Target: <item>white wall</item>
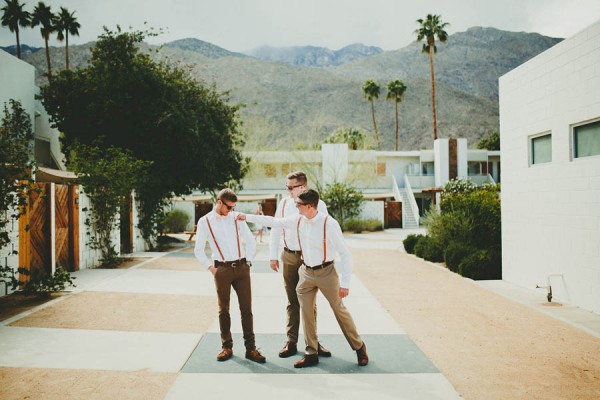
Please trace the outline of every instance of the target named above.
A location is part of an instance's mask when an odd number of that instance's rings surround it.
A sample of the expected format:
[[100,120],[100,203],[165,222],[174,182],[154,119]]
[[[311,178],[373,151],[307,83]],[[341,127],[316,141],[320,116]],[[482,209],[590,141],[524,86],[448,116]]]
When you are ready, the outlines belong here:
[[435,183],[436,187],[440,187],[444,185],[448,182],[449,178],[449,143],[448,139],[436,139],[434,142],[434,157]]
[[337,182],[345,182],[348,172],[348,147],[346,143],[342,144],[322,144],[322,172],[323,176],[322,179],[323,185],[330,184]]
[[[571,160],[571,125],[600,117],[600,21],[585,30],[562,42],[500,78],[500,122],[502,157],[502,211],[503,279],[524,287],[533,288],[538,284],[546,286],[549,274],[562,274],[563,278],[551,277],[554,298],[558,301],[568,302],[600,314],[600,156]],[[529,166],[529,136],[548,131],[552,133],[552,162]]]
[[[0,49],[0,109],[3,114],[4,104],[10,99],[18,100],[30,116],[34,116],[35,106],[35,88],[34,84],[35,76],[35,70],[33,66],[17,58]],[[31,123],[35,124],[32,118]]]

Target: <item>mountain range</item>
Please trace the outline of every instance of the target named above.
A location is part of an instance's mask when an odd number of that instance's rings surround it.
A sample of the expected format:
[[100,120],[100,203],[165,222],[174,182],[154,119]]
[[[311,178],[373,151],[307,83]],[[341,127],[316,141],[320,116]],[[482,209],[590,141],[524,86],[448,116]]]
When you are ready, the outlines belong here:
[[[336,129],[354,127],[364,130],[372,140],[373,134],[370,104],[364,99],[361,87],[367,79],[374,79],[382,88],[380,97],[375,102],[376,116],[384,151],[393,149],[395,138],[394,102],[385,100],[387,82],[401,78],[408,88],[399,107],[400,150],[413,150],[432,147],[431,85],[428,55],[421,52],[421,44],[415,43],[395,51],[383,51],[376,47],[354,44],[335,51],[311,46],[287,48],[259,48],[244,54],[232,52],[201,40],[188,38],[168,43],[160,47],[146,45],[155,59],[187,65],[194,78],[207,84],[216,84],[218,91],[228,91],[231,102],[245,104],[240,113],[248,149],[287,149],[312,148]],[[467,137],[469,147],[474,147],[481,138],[499,129],[498,108],[498,78],[509,71],[563,40],[547,37],[535,33],[509,32],[491,28],[476,27],[449,36],[446,44],[437,43],[438,50],[435,56],[436,98],[439,137]],[[94,42],[70,47],[71,68],[86,66]],[[43,51],[36,51],[23,57],[38,70],[37,84],[44,84],[45,56]],[[64,47],[52,47],[51,51],[53,70],[64,68]]]

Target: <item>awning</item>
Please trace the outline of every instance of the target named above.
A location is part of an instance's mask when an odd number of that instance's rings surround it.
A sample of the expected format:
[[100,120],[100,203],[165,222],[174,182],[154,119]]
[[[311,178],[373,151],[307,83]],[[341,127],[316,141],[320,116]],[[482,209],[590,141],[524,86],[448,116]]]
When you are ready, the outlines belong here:
[[[253,195],[237,195],[238,201],[258,201],[270,199],[275,199],[277,198],[275,194],[257,194]],[[172,198],[172,201],[176,201],[199,202],[208,201],[208,202],[212,201],[211,195],[190,195],[188,196],[184,196]]]
[[371,200],[375,199],[379,199],[394,198],[394,193],[390,192],[386,192],[388,193],[363,193],[363,198]]
[[35,182],[44,182],[65,183],[74,181],[78,177],[73,172],[67,171],[58,170],[44,167],[37,167],[35,175]]

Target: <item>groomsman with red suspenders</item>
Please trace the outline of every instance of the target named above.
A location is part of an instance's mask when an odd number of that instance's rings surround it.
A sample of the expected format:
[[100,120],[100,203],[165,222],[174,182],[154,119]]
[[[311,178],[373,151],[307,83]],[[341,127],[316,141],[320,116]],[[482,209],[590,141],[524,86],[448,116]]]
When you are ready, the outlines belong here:
[[[297,236],[296,229],[274,227],[271,231],[270,240],[270,267],[277,273],[279,269],[279,254],[280,242],[283,241],[283,250],[280,255],[283,266],[283,272],[284,286],[288,300],[287,309],[287,323],[286,328],[287,340],[279,354],[280,358],[286,358],[297,354],[297,346],[300,322],[300,305],[296,290],[299,280],[299,270],[302,264],[301,253]],[[308,180],[305,173],[300,170],[287,175],[286,188],[291,197],[281,199],[274,216],[282,218],[299,214],[295,201],[299,193],[307,188]],[[330,357],[332,353],[318,343],[318,356]],[[327,207],[323,201],[319,200],[317,210],[327,215]],[[316,322],[316,306],[315,308],[315,324]]]
[[[365,344],[358,332],[352,317],[342,300],[348,295],[352,269],[352,258],[337,221],[329,216],[318,211],[319,195],[315,190],[307,189],[298,194],[296,204],[300,214],[284,218],[275,218],[266,216],[239,214],[238,219],[245,219],[256,224],[291,229],[296,229],[302,256],[303,264],[299,271],[300,278],[297,288],[298,297],[300,304],[306,345],[304,357],[293,365],[297,368],[310,367],[319,363],[317,332],[314,315],[317,291],[320,291],[329,302],[340,327],[351,348],[356,351],[359,366],[366,366],[369,360]],[[341,258],[338,268],[341,274],[341,280],[336,271],[333,259],[336,252]]]
[[[251,285],[250,270],[256,249],[254,238],[247,224],[243,221],[238,221],[232,211],[237,202],[237,195],[230,189],[223,189],[218,193],[216,205],[213,210],[199,220],[197,224],[196,242],[194,252],[197,258],[213,275],[217,292],[219,311],[219,320],[222,350],[217,356],[217,361],[224,361],[230,359],[233,355],[233,343],[231,331],[230,306],[230,293],[232,287],[236,291],[241,315],[244,343],[246,350],[245,357],[253,362],[264,363],[267,359],[256,349],[253,323]],[[207,240],[211,248],[213,262],[210,261],[204,251]]]

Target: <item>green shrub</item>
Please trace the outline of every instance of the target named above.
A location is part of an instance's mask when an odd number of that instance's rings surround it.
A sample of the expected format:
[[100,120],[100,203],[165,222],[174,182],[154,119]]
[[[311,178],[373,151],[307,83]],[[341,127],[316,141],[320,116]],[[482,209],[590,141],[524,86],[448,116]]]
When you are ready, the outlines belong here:
[[447,268],[454,272],[458,272],[459,268],[459,265],[464,258],[477,251],[477,249],[461,242],[456,241],[452,241],[446,248],[444,252],[444,260]]
[[458,271],[460,275],[476,280],[501,279],[502,275],[501,270],[501,253],[496,249],[492,250],[478,250],[464,258],[459,264]]
[[444,259],[443,249],[440,245],[436,240],[429,236],[420,236],[417,241],[414,248],[414,254],[428,261],[435,262],[442,262]]
[[368,231],[370,232],[379,231],[383,229],[382,223],[378,220],[375,219],[363,220],[353,218],[348,220],[344,224],[344,231],[352,231],[356,233],[359,233],[363,231]]
[[186,227],[190,220],[188,214],[183,211],[178,209],[174,209],[165,215],[163,221],[166,232],[180,232],[184,231]]
[[39,269],[34,269],[33,271],[23,268],[19,268],[18,270],[21,274],[29,276],[29,280],[25,283],[22,282],[22,291],[26,296],[35,295],[39,297],[47,296],[51,293],[61,291],[65,289],[67,285],[74,286],[73,281],[76,277],[71,277],[70,273],[58,266],[55,273],[50,275]]
[[416,244],[420,237],[424,237],[423,235],[417,234],[409,234],[403,241],[404,248],[406,252],[410,254],[414,254],[414,248]]

